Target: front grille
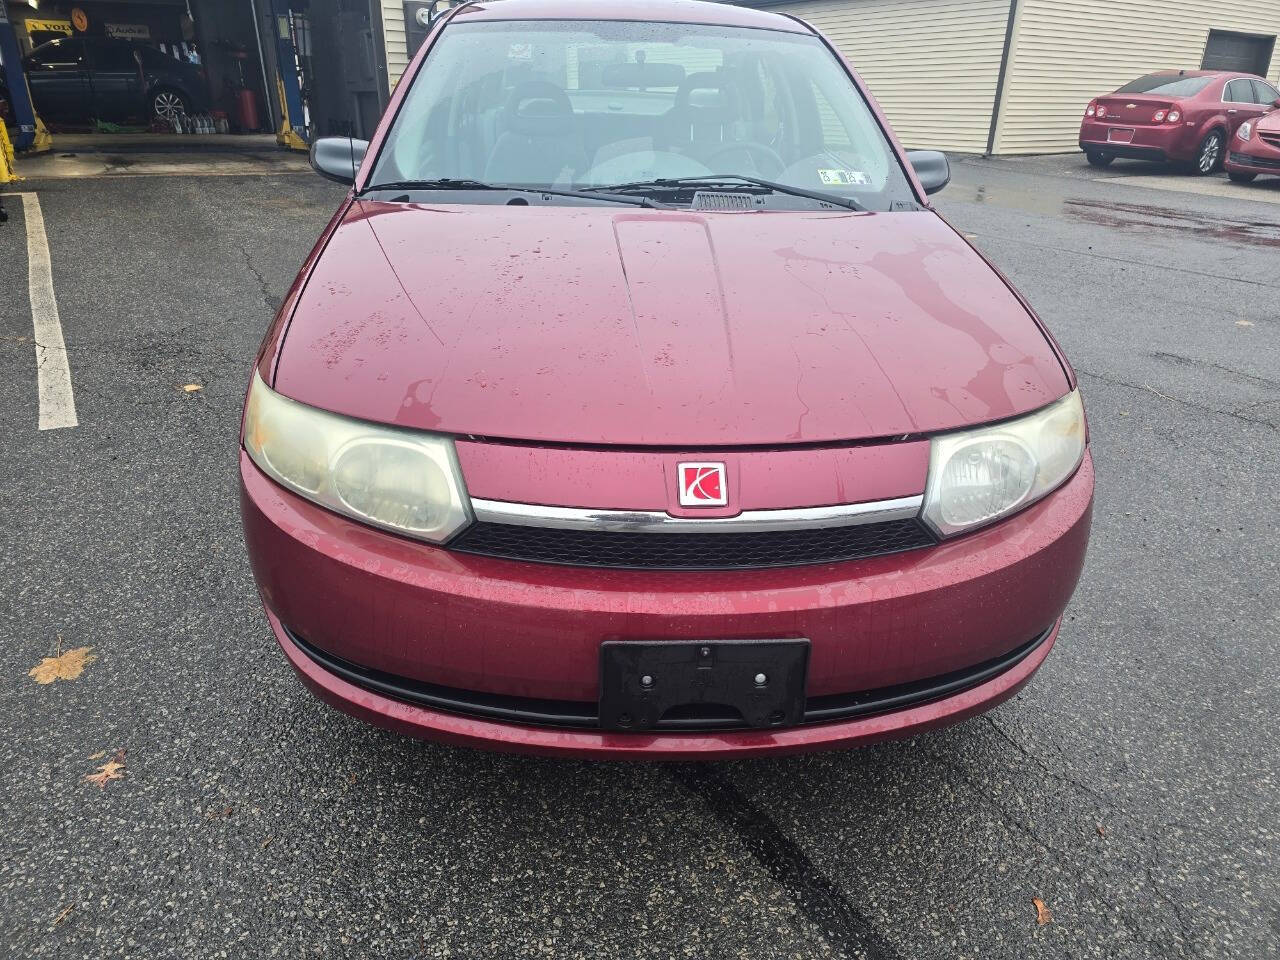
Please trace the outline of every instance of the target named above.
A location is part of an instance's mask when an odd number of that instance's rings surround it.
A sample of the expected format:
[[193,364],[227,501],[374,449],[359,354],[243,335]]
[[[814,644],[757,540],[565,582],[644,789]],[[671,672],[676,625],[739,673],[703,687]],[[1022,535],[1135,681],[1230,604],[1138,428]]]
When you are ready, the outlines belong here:
[[1229,156],[1231,161],[1242,166],[1249,166],[1270,169],[1280,169],[1280,160],[1265,158],[1249,155],[1237,153],[1231,153]]
[[591,567],[694,570],[703,569],[759,568],[839,562],[931,546],[937,541],[917,519],[909,518],[874,523],[785,531],[726,533],[653,533],[580,530],[479,522],[450,544],[451,549],[467,553],[532,562]]
[[[326,653],[286,628],[289,639],[316,664],[353,684],[395,700],[450,713],[543,727],[599,728],[598,706],[594,702],[549,700],[472,691],[413,680],[358,665]],[[807,698],[802,724],[832,722],[903,709],[951,696],[984,683],[1014,667],[1046,642],[1053,626],[1001,657],[964,669],[909,683],[850,693]],[[736,712],[719,709],[711,705],[699,705],[671,711],[657,724],[661,731],[749,729]]]
[[1259,133],[1260,140],[1272,146],[1280,147],[1280,134]]

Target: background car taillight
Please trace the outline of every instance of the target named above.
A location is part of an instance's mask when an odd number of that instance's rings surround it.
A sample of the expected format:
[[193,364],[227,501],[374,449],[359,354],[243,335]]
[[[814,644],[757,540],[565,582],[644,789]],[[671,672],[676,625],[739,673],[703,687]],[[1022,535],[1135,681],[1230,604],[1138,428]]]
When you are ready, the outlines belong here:
[[1181,121],[1182,117],[1180,111],[1176,109],[1173,109],[1168,111],[1166,119],[1168,123],[1177,123]]
[[1090,102],[1085,112],[1085,117],[1093,117],[1099,112],[1095,102]]
[[1107,113],[1106,107],[1103,105],[1098,105],[1096,109],[1096,116],[1100,119],[1105,117]]
[[1165,110],[1159,110],[1154,114],[1153,118],[1153,122],[1159,123],[1165,121],[1167,113]]

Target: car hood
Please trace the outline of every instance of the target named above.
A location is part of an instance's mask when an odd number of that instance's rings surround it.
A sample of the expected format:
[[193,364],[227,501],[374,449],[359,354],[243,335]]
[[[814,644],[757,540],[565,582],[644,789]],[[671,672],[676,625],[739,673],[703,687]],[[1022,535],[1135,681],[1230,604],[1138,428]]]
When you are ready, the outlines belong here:
[[998,276],[940,217],[928,211],[879,214],[796,212],[714,214],[607,206],[414,205],[356,201],[337,226],[300,296],[278,360],[274,386],[287,397],[353,417],[452,434],[580,444],[693,447],[847,441],[945,430],[1020,414],[1057,399],[1070,388],[1063,368],[1041,329]]
[[1280,109],[1276,109],[1266,114],[1255,123],[1255,129],[1259,131],[1270,133],[1280,133]]

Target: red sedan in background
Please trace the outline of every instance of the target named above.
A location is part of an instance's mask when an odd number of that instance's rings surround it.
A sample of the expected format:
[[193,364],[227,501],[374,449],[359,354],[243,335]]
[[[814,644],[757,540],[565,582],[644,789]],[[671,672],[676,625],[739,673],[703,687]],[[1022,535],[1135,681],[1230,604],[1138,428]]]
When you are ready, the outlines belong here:
[[790,17],[731,5],[671,0],[509,0],[461,5],[443,17],[399,86],[373,142],[318,140],[312,163],[352,187],[296,281],[265,340],[248,388],[239,465],[246,544],[269,622],[289,662],[318,697],[367,721],[426,738],[511,750],[605,757],[708,758],[850,746],[960,721],[1013,696],[1047,658],[1085,560],[1094,484],[1082,398],[1071,367],[1028,305],[928,201],[950,176],[944,155],[903,151],[855,73],[814,29]]
[[1248,74],[1196,71],[1164,71],[1146,75],[1120,88],[1115,93],[1092,100],[1086,109],[1079,135],[1080,146],[1092,166],[1107,167],[1116,157],[1186,163],[1191,172],[1202,175],[1218,171],[1232,139],[1242,122],[1259,119],[1280,102],[1280,93],[1272,84]]
[[1225,167],[1232,181],[1243,183],[1251,182],[1259,175],[1280,176],[1280,110],[1255,121],[1251,120],[1241,124],[1229,145]]

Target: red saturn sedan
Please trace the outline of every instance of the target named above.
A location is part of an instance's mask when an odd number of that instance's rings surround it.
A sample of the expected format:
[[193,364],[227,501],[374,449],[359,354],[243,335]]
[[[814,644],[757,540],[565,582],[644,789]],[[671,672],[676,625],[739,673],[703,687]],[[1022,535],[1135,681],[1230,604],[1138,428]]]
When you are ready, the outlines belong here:
[[796,19],[725,4],[667,0],[504,0],[461,5],[438,20],[370,143],[327,139],[314,144],[313,165],[352,187],[296,280],[262,346],[246,401],[240,462],[245,539],[269,622],[288,660],[315,695],[358,718],[420,737],[497,749],[606,758],[709,758],[851,746],[958,722],[1012,697],[1048,657],[1086,556],[1094,481],[1081,398],[1071,367],[1027,303],[929,204],[950,175],[943,155],[903,152],[856,74],[817,32]]
[[1280,102],[1280,93],[1270,83],[1246,74],[1196,71],[1165,71],[1146,75],[1122,87],[1113,94],[1092,100],[1086,109],[1078,139],[1089,163],[1097,167],[1108,167],[1117,157],[1185,163],[1191,172],[1202,175],[1218,171],[1238,127],[1246,121],[1259,119]]
[[1225,167],[1231,180],[1240,183],[1250,183],[1259,175],[1280,176],[1280,111],[1276,111],[1260,119],[1247,121],[1240,125],[1229,146]]

